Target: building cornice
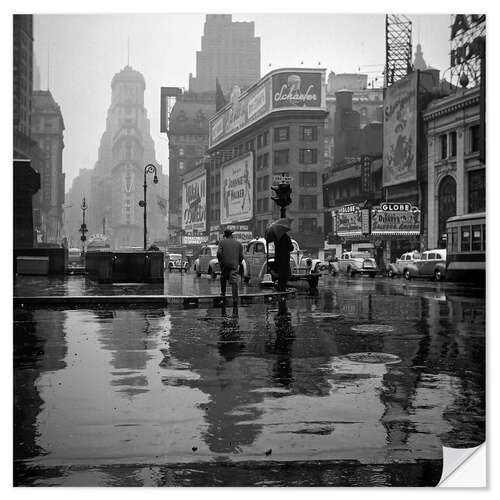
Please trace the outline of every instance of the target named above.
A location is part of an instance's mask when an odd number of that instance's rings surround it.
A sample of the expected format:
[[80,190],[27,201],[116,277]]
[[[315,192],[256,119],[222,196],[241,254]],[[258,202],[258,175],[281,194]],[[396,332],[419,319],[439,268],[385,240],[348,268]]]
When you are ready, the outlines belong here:
[[423,117],[424,121],[428,121],[476,105],[478,105],[480,100],[479,89],[474,89],[474,92],[471,92],[457,96],[453,98],[448,97],[436,102],[430,106],[432,107],[423,113]]

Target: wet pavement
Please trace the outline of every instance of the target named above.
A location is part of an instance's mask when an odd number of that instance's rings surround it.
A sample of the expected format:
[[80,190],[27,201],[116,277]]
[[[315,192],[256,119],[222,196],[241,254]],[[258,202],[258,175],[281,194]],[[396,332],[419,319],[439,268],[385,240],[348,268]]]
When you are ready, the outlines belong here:
[[[353,279],[324,277],[317,295],[301,294],[278,305],[252,304],[234,310],[218,308],[177,309],[144,307],[59,310],[40,308],[14,310],[15,483],[19,485],[296,485],[436,485],[441,475],[442,447],[474,447],[485,441],[485,313],[484,290],[454,284],[358,277]],[[48,294],[89,292],[92,286],[84,277],[75,276],[43,284],[16,279],[16,295],[39,294],[38,285]],[[171,274],[165,288],[199,287],[201,293],[218,293],[218,281]]]

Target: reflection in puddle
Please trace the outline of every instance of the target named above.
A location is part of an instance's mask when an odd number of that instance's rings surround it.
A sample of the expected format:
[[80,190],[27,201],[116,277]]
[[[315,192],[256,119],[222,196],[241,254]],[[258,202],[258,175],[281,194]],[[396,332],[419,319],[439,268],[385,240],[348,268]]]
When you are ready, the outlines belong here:
[[[358,460],[366,464],[386,464],[441,460],[441,446],[475,446],[484,440],[484,301],[462,298],[445,301],[366,290],[329,290],[316,297],[302,297],[271,307],[260,303],[236,310],[217,309],[167,310],[132,309],[60,311],[45,310],[15,311],[15,453],[17,473],[52,467],[106,467],[118,464],[135,464],[135,474],[108,476],[98,469],[77,477],[91,484],[158,484],[164,481],[160,473],[140,467],[165,464],[262,461],[271,448],[273,461]],[[54,483],[70,485],[76,475],[55,473]]]

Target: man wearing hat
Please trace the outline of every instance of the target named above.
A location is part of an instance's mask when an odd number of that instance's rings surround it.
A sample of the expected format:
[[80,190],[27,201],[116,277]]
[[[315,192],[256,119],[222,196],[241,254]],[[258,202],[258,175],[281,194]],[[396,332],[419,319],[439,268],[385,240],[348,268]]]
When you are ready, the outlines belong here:
[[243,248],[242,244],[233,238],[232,235],[233,231],[227,228],[224,231],[224,238],[219,244],[217,256],[221,269],[221,275],[220,279],[221,283],[221,297],[225,297],[226,291],[226,285],[228,281],[231,285],[232,289],[233,305],[237,305],[238,301],[238,269],[243,260]]

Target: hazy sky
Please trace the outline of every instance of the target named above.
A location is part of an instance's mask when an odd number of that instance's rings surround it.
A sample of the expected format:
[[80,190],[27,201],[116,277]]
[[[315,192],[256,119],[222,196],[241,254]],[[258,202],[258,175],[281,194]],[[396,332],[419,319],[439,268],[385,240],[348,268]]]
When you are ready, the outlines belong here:
[[[41,73],[41,89],[47,89],[47,68],[50,68],[50,89],[56,101],[60,104],[65,123],[63,167],[66,174],[66,192],[80,168],[93,168],[97,155],[100,138],[105,128],[105,119],[111,96],[111,78],[127,64],[127,39],[130,39],[130,65],[142,73],[146,81],[145,104],[151,123],[152,136],[155,142],[157,159],[168,173],[168,143],[165,135],[159,133],[160,86],[179,86],[187,88],[189,72],[195,74],[196,51],[200,50],[205,14],[183,14],[51,15],[45,14],[34,17],[35,56]],[[317,67],[319,62],[327,71],[368,73],[371,78],[380,77],[385,58],[385,19],[384,15],[336,14],[233,14],[234,21],[255,21],[255,34],[261,38],[261,76],[276,67],[301,65]],[[413,22],[413,46],[420,40],[427,64],[445,71],[449,65],[449,30],[450,18],[447,14],[410,16]]]

